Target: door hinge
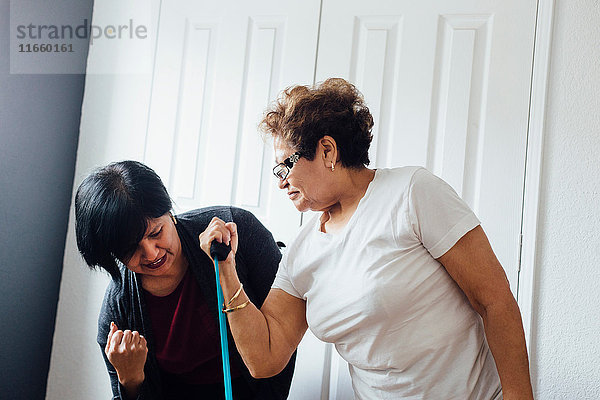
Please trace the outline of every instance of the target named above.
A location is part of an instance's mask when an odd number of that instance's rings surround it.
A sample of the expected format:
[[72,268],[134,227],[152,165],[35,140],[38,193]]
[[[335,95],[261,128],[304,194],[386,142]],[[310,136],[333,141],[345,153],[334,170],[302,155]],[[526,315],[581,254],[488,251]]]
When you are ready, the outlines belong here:
[[518,261],[517,272],[521,272],[522,256],[523,238],[523,234],[519,234],[519,242],[518,257]]

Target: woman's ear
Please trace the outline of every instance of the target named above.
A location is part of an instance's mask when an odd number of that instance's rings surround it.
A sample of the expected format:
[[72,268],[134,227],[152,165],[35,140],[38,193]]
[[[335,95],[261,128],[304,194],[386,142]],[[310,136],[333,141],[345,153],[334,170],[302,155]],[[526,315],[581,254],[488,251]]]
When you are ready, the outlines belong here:
[[322,157],[324,164],[326,168],[332,168],[337,163],[338,153],[337,144],[334,138],[330,136],[326,135],[319,140],[319,147],[322,151]]

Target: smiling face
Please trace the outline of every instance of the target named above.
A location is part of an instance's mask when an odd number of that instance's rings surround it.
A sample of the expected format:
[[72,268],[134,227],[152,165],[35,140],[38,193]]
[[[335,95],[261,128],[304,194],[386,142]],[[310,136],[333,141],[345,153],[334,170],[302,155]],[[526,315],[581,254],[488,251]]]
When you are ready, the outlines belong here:
[[[323,211],[329,208],[338,201],[332,190],[334,177],[330,168],[331,162],[327,156],[327,153],[321,145],[318,145],[315,157],[311,162],[302,156],[290,171],[286,179],[279,180],[279,188],[286,191],[289,198],[297,209],[302,212],[307,210],[318,211]],[[275,138],[274,142],[275,158],[275,163],[281,163],[296,151],[279,138]]]
[[163,276],[176,273],[176,269],[182,256],[181,244],[173,221],[169,213],[157,218],[148,220],[148,225],[144,235],[133,255],[125,263],[126,267],[133,272],[153,276]]

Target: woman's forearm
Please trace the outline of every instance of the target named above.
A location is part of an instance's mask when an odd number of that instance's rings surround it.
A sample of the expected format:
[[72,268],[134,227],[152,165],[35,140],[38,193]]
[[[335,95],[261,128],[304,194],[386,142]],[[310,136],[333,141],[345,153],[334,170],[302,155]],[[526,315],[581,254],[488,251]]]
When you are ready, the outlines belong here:
[[527,399],[534,399],[531,385],[527,352],[521,318],[517,303],[511,295],[510,299],[487,306],[482,314],[487,341],[495,361],[502,385],[503,396],[504,400]]
[[119,381],[124,389],[128,399],[136,399],[139,394],[140,389],[144,380],[143,376],[141,380],[141,381],[136,380],[128,381],[123,381],[119,380]]
[[[287,364],[297,345],[294,340],[289,341],[285,334],[278,325],[276,320],[265,314],[250,302],[246,307],[227,314],[230,328],[238,350],[250,372],[256,378],[263,378],[272,376],[280,372]],[[232,298],[240,286],[240,282],[235,269],[230,266],[224,265],[220,270],[220,280],[225,302]],[[241,305],[249,299],[243,289],[232,306]]]
[[[238,351],[252,375],[258,378],[262,378],[272,376],[280,372],[285,367],[307,329],[305,301],[277,289],[271,289],[260,310],[252,303],[226,314],[230,328]],[[237,225],[232,222],[227,223],[215,217],[203,233],[199,235],[200,246],[206,254],[210,255],[211,243],[215,240],[231,245],[231,251],[228,255],[226,260],[219,262],[219,277],[225,303],[229,309],[242,305],[249,300],[243,289],[235,299],[233,299],[241,284],[236,271],[235,254],[238,248]]]

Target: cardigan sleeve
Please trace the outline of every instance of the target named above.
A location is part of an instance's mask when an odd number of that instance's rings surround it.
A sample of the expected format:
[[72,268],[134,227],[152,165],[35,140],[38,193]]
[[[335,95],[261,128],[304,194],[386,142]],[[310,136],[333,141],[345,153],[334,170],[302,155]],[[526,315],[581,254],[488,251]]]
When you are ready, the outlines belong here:
[[[111,281],[107,288],[99,316],[98,321],[98,332],[97,339],[103,359],[105,363],[109,377],[114,400],[132,400],[126,393],[123,387],[119,382],[117,373],[114,367],[110,362],[107,357],[104,350],[106,345],[111,322],[115,322],[120,329],[128,329],[128,323],[119,306],[119,302],[122,297],[122,289],[117,282]],[[144,394],[148,392],[146,380],[144,381],[135,400],[147,400],[151,398]]]

